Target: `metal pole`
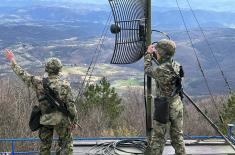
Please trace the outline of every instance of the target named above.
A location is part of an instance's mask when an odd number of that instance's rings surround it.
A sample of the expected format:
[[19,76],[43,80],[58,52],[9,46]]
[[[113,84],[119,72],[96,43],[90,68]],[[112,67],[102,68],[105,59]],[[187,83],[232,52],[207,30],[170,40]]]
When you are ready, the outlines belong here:
[[[147,109],[146,113],[147,117],[146,124],[146,132],[148,140],[152,139],[151,138],[152,119],[152,88],[152,81],[151,77],[147,76]],[[146,46],[148,47],[151,43],[151,32],[152,34],[151,25],[151,0],[147,0],[146,3],[146,8],[147,20],[146,25],[147,29],[146,38]]]
[[14,149],[15,144],[14,146],[15,141],[13,139],[12,141],[12,155],[16,154],[15,153],[15,147]]
[[233,140],[232,137],[233,139],[232,135],[233,137],[232,133],[232,129],[233,131],[234,124],[227,124],[228,128],[227,134],[231,142]]
[[216,124],[205,114],[203,112],[196,104],[189,96],[187,93],[183,92],[184,96],[189,100],[199,113],[201,113],[203,116],[210,124],[224,139],[235,151],[235,147],[227,137],[221,132]]

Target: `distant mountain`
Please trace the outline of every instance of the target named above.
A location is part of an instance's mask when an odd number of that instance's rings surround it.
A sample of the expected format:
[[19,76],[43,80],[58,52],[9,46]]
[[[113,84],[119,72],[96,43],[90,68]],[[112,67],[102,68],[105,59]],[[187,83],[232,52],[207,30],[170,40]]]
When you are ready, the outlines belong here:
[[[52,22],[55,22],[68,25],[66,22],[70,22],[73,26],[76,25],[83,26],[82,22],[97,24],[105,24],[106,21],[110,13],[110,9],[109,6],[103,6],[103,8],[99,8],[100,5],[93,4],[92,6],[88,4],[83,4],[76,7],[77,8],[73,8],[62,6],[45,5],[21,7],[0,7],[0,15],[1,19],[0,24],[26,24],[31,23],[42,24],[41,21],[48,25]],[[184,29],[181,17],[177,8],[156,7],[153,11],[153,29]],[[195,13],[202,27],[234,27],[235,19],[235,13],[227,12],[221,12],[202,10],[195,10]],[[183,14],[187,24],[190,28],[198,28],[196,21],[193,16],[190,10],[184,8]],[[91,9],[95,7],[97,9]]]
[[[200,23],[202,27],[233,27],[235,22],[235,13],[225,12],[218,12],[202,10],[193,10],[196,15],[197,19]],[[159,10],[153,12],[153,27],[155,28],[168,29],[184,29],[184,27],[182,19],[179,12],[177,8],[172,8],[169,10],[165,10],[164,12],[164,8],[159,8]],[[198,28],[197,22],[196,21],[191,11],[187,9],[186,9],[182,11],[182,12],[187,25],[190,28]]]
[[[47,5],[54,6],[62,6],[60,5],[76,8],[78,5],[87,4],[106,5],[108,5],[108,0],[85,0],[87,1],[81,0],[16,0],[1,0],[0,6],[8,7],[12,7],[33,6],[37,6],[41,5],[43,6]],[[214,11],[227,12],[235,12],[234,7],[235,9],[235,4],[234,0],[189,0],[193,9],[197,9]],[[176,1],[174,0],[152,0],[153,6],[153,11],[157,7],[162,7],[169,8],[176,7]],[[183,1],[179,0],[179,3],[180,7],[185,8],[189,8],[189,7],[186,0]]]
[[[205,32],[210,46],[213,52],[213,54],[209,47],[199,31],[191,32],[192,37],[195,48],[201,62],[202,68],[205,74],[211,88],[215,92],[220,92],[227,91],[226,85],[221,72],[219,68],[218,63],[223,70],[225,76],[228,80],[230,84],[233,89],[235,88],[235,80],[234,82],[235,72],[232,70],[235,66],[233,62],[233,58],[235,57],[235,53],[231,51],[235,48],[235,38],[233,37],[235,34],[235,29],[213,29]],[[207,89],[205,86],[205,81],[201,73],[192,49],[190,46],[189,39],[178,41],[178,48],[177,52],[176,59],[180,61],[184,66],[186,74],[186,77],[190,77],[186,81],[187,85],[186,89],[191,91],[196,90],[202,94],[208,93]],[[182,36],[186,33],[181,33]],[[217,59],[218,65],[216,61],[215,58]],[[194,34],[196,34],[196,38]]]
[[[235,12],[234,8],[235,6],[235,1],[233,0],[188,0],[190,3],[193,9],[197,9],[210,11],[223,12]],[[152,0],[154,6],[161,7],[165,7],[169,8],[173,7],[177,7],[177,4],[175,0]],[[189,8],[188,4],[186,0],[178,0],[179,4],[181,8],[187,9]]]
[[[46,58],[53,56],[61,58],[63,62],[68,65],[74,64],[79,65],[89,64],[91,61],[103,30],[107,19],[109,15],[110,9],[100,9],[93,11],[89,8],[89,4],[80,5],[75,9],[70,7],[49,5],[42,5],[29,7],[27,6],[2,7],[0,10],[0,48],[10,48],[15,50],[20,64],[32,71],[42,70],[43,63]],[[185,89],[194,94],[208,94],[206,89],[193,52],[189,42],[187,34],[184,29],[179,13],[176,8],[166,8],[160,7],[153,11],[153,29],[158,29],[169,33],[173,40],[177,41],[177,53],[175,58],[183,64],[185,69],[186,75]],[[194,10],[206,34],[218,60],[233,88],[235,88],[235,81],[233,81],[235,74],[233,60],[235,56],[233,51],[235,43],[235,30],[228,27],[233,27],[235,22],[234,13],[226,12],[217,12],[205,10]],[[204,39],[198,29],[198,27],[189,10],[185,9],[183,13],[192,36],[195,47],[210,84],[214,92],[219,93],[226,91],[225,85],[217,66]],[[99,55],[98,64],[109,63],[113,54],[114,37],[109,31],[102,50]],[[122,65],[118,68],[120,73],[110,79],[116,80],[120,77],[124,78],[128,78],[130,74],[126,75],[120,71],[120,67],[124,66],[131,69],[135,69],[135,73],[132,78],[138,75],[138,83],[142,83],[139,76],[143,74],[143,60],[131,65]],[[1,76],[6,75],[9,71],[5,64],[5,59],[0,56],[0,70]],[[157,40],[160,36],[154,33],[153,40]],[[98,69],[97,74],[101,75],[103,71]]]
[[[91,38],[87,40],[82,40],[75,37],[66,39],[62,39],[70,36],[66,32],[60,31],[61,35],[49,34],[54,32],[48,29],[45,34],[41,33],[46,37],[52,36],[47,41],[43,41],[43,37],[39,38],[33,35],[30,37],[26,35],[22,35],[22,42],[18,42],[7,44],[0,40],[0,45],[7,45],[7,47],[15,50],[19,63],[30,70],[36,71],[35,68],[40,68],[42,71],[42,65],[45,59],[52,56],[59,57],[66,64],[78,64],[76,65],[90,64],[96,48],[97,48],[98,38]],[[185,72],[185,89],[193,94],[201,95],[208,94],[204,81],[189,41],[187,35],[184,31],[177,31],[179,32],[170,34],[177,44],[177,50],[175,58],[178,61],[184,66]],[[235,33],[235,29],[228,29],[216,28],[218,29],[209,30],[205,32],[210,44],[219,63],[224,72],[224,73],[232,87],[235,88],[235,83],[234,79],[235,75],[233,59],[234,59],[235,55],[233,51],[235,45],[235,41],[234,37]],[[217,93],[226,92],[227,89],[218,67],[204,39],[200,36],[200,32],[198,30],[189,32],[192,36],[195,48],[201,62],[202,68],[204,71],[211,87],[213,91]],[[114,40],[110,38],[105,41],[105,42],[96,64],[109,64],[112,56]],[[117,80],[119,76],[120,79],[133,78],[137,75],[143,74],[143,60],[131,65],[117,65],[120,67],[132,68],[139,71],[132,76],[123,72],[119,69],[120,74],[112,74],[108,75],[110,79]],[[102,70],[97,70],[94,76],[101,75],[106,76]],[[6,64],[5,60],[1,57],[0,62],[0,66]],[[0,69],[0,73],[7,73],[6,67]],[[34,41],[27,39],[32,37]],[[36,31],[41,31],[40,28]],[[139,75],[137,79],[140,79]]]
[[108,0],[103,1],[103,3],[98,2],[100,1],[86,0],[87,1],[79,0],[16,0],[18,1],[12,0],[1,0],[0,7],[18,7],[16,8],[25,7],[42,6],[59,6],[68,7],[74,9],[82,7],[85,5],[89,5],[90,6],[85,8],[87,9],[94,10],[99,10],[97,9],[103,8],[107,6],[108,6]]

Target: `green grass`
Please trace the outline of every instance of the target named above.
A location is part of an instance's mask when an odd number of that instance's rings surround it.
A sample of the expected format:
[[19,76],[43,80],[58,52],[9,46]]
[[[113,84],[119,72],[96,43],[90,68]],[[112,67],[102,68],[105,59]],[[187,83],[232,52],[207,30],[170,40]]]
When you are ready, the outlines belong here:
[[78,66],[71,67],[73,66],[69,67],[71,66],[65,66],[64,68],[63,66],[62,73],[64,75],[72,74],[85,75],[86,74],[87,68]]
[[[119,80],[116,80],[110,81],[113,87],[117,88],[121,87],[136,86],[142,86],[141,81],[144,77],[142,72],[139,72],[135,70],[124,67],[114,66],[116,65],[104,64],[97,64],[95,69],[95,73],[94,71],[91,78],[91,83],[94,83],[98,81],[104,76],[108,78],[112,77]],[[81,77],[82,79],[84,78],[87,71],[87,70],[86,66],[64,66],[62,72],[63,76],[69,76],[73,74],[74,74]],[[131,76],[127,74],[132,73],[133,71],[133,73]]]
[[134,86],[140,86],[141,85],[139,81],[137,79],[131,78],[130,79],[122,80],[115,80],[112,85],[112,86],[118,88],[119,87]]

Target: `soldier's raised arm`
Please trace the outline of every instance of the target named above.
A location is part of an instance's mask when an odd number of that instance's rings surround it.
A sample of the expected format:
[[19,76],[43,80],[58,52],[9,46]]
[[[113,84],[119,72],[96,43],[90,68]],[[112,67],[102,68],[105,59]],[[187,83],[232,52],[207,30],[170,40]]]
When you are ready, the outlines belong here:
[[149,76],[153,78],[153,73],[154,75],[153,71],[152,62],[151,63],[152,59],[152,54],[154,51],[154,45],[150,45],[148,48],[148,49],[144,58],[145,61],[144,62],[145,73]]
[[38,80],[40,79],[38,79],[33,75],[29,74],[28,72],[18,65],[15,59],[15,57],[12,51],[8,49],[5,49],[6,54],[6,58],[11,62],[11,66],[12,70],[16,73],[16,75],[22,79],[24,83],[26,83],[28,86],[33,87],[37,86],[36,83],[41,81]]
[[152,58],[155,54],[156,55],[155,47],[154,45],[150,45],[148,48],[148,49],[144,58],[144,65],[145,73],[152,78],[155,78],[157,75],[159,71],[159,69],[158,68],[154,68],[152,65]]

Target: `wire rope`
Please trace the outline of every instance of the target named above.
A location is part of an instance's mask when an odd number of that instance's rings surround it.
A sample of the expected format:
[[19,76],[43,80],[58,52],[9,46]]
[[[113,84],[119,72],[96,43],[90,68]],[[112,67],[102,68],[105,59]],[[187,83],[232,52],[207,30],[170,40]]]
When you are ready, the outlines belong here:
[[189,6],[193,16],[195,19],[202,34],[206,42],[206,44],[207,44],[212,55],[215,60],[216,63],[221,73],[223,80],[224,78],[225,84],[226,84],[230,94],[232,93],[232,90],[230,85],[227,79],[217,58],[216,57],[211,45],[207,38],[205,33],[194,11],[192,8],[191,4],[190,4],[189,0],[186,0],[188,4],[188,6]]
[[[85,84],[87,77],[89,82],[92,74],[92,73],[94,70],[95,65],[94,65],[92,64],[96,63],[99,56],[99,54],[101,50],[100,46],[101,47],[102,47],[104,42],[104,39],[107,34],[108,24],[110,22],[111,18],[111,12],[110,12],[104,28],[101,35],[98,43],[94,52],[94,54],[89,65],[84,78],[78,93],[75,100],[77,102],[78,100],[81,96],[85,88]],[[91,66],[93,65],[93,67]]]
[[212,103],[213,103],[217,113],[220,118],[221,122],[223,122],[221,116],[219,112],[219,110],[217,106],[211,90],[209,85],[208,80],[206,77],[205,73],[202,67],[201,63],[199,59],[199,57],[196,51],[196,49],[192,40],[192,38],[189,32],[189,29],[188,28],[185,20],[181,9],[179,5],[178,0],[176,0],[176,2],[178,9],[180,13],[181,18],[185,28],[190,41],[190,43],[197,61],[200,71],[201,72],[205,82],[207,88],[210,96],[211,98]]

